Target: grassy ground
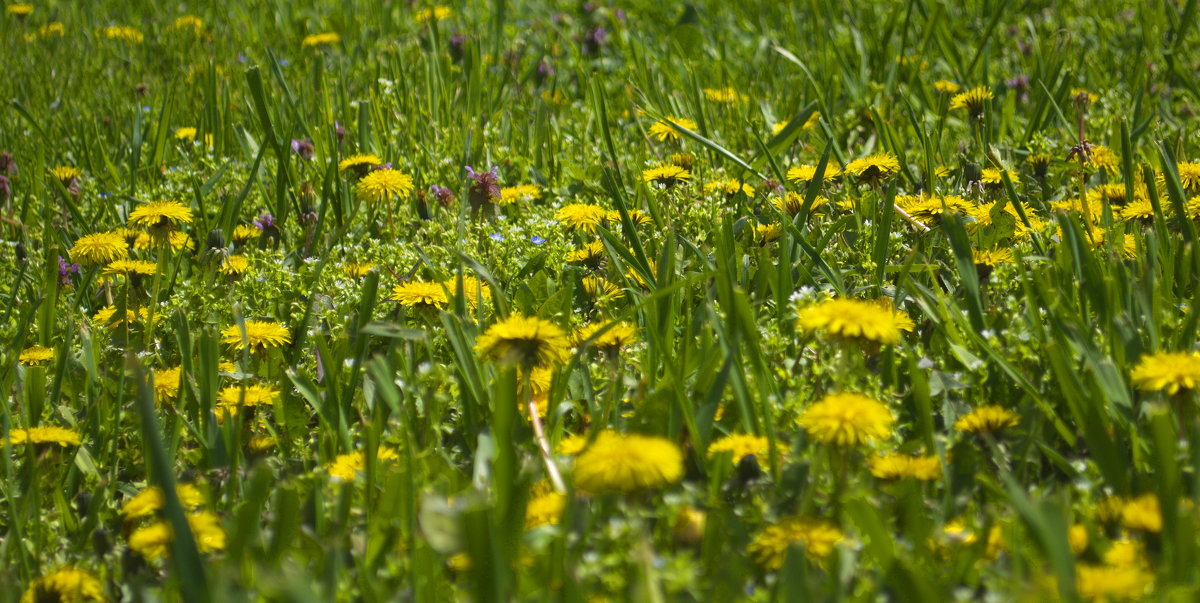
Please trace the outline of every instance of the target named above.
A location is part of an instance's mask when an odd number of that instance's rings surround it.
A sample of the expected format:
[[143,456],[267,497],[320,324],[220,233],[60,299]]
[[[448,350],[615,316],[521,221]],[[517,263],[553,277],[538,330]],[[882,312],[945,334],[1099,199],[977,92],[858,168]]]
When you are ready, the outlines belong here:
[[49,2],[6,4],[0,25],[0,237],[0,445],[0,601],[13,600],[576,600],[1194,600],[1197,596],[1200,354],[1197,350],[1200,202],[1196,2],[939,1],[661,2],[475,1],[443,7],[405,2]]

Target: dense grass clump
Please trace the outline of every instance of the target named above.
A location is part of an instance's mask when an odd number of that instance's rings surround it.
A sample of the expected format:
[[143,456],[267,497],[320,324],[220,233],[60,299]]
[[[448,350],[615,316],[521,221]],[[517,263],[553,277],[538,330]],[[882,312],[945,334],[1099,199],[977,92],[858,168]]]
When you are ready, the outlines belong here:
[[0,24],[0,392],[0,601],[790,600],[887,601],[1195,600],[1200,592],[1200,348],[1197,344],[1200,206],[1196,2],[933,0],[838,2],[501,1],[435,5],[417,1],[127,3],[50,1],[6,4]]

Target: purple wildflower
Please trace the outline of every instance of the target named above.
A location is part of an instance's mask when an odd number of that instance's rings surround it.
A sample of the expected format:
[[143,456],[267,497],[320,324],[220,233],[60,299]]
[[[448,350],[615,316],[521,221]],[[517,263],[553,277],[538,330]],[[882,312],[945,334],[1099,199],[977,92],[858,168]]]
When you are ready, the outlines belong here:
[[310,139],[301,139],[303,140],[292,139],[291,143],[291,147],[294,153],[306,160],[310,160],[314,157],[315,147]]
[[598,54],[607,41],[607,32],[603,26],[590,29],[583,39],[582,48],[585,54],[592,55]]
[[0,202],[7,201],[11,196],[11,187],[9,177],[0,174]]
[[482,172],[477,172],[470,166],[464,166],[469,178],[473,181],[468,192],[468,198],[474,208],[497,200],[501,197],[498,172],[498,167],[494,166],[490,171]]
[[0,174],[14,176],[18,174],[18,166],[10,152],[4,151],[6,152],[0,152]]
[[71,286],[73,283],[71,277],[72,274],[78,274],[80,271],[80,266],[76,263],[68,263],[62,256],[58,256],[59,266],[59,284],[62,286]]
[[253,221],[253,225],[257,227],[259,230],[264,231],[274,228],[274,221],[273,216],[269,213],[262,213]]
[[431,190],[437,202],[444,207],[449,206],[454,198],[454,193],[450,188],[437,185],[433,185]]

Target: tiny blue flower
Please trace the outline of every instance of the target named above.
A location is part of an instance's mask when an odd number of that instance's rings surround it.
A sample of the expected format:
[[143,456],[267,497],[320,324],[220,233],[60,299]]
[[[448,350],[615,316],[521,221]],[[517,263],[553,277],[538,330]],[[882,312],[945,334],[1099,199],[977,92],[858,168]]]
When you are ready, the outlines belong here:
[[61,103],[61,101],[60,100],[56,100],[50,104],[50,108],[54,108],[55,109],[59,107]]
[[504,240],[504,236],[502,234],[498,233],[492,233],[490,236],[493,240],[498,241],[502,241]]
[[289,65],[290,61],[286,59],[279,59],[278,62],[280,66],[284,66],[285,67]]
[[536,245],[540,245],[544,243],[545,239],[539,236],[535,235],[533,235],[530,239],[532,243]]

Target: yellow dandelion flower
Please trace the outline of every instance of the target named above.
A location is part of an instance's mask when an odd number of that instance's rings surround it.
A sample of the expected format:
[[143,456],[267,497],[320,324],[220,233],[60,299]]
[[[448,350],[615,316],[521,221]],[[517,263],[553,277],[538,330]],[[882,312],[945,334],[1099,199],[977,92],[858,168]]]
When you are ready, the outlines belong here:
[[[162,489],[156,486],[152,486],[143,489],[123,504],[121,510],[123,517],[127,520],[137,519],[154,515],[165,508],[166,500]],[[181,483],[176,486],[176,492],[182,506],[189,511],[196,510],[205,504],[205,499],[202,493],[194,484],[186,483]]]
[[592,241],[581,248],[568,253],[565,260],[570,263],[589,263],[594,264],[605,257],[605,250],[602,242],[598,241]]
[[874,455],[869,461],[869,471],[875,478],[886,480],[915,479],[921,481],[931,481],[940,478],[942,474],[940,459],[935,456],[913,456],[905,454]]
[[262,236],[262,230],[253,225],[241,224],[243,225],[238,225],[233,229],[232,238],[235,242],[241,243]]
[[492,325],[476,339],[475,350],[484,359],[503,364],[517,364],[528,367],[549,366],[565,362],[569,354],[570,341],[566,333],[554,323],[535,316],[525,316],[521,314],[513,314],[508,317]]
[[1191,162],[1180,162],[1176,164],[1176,167],[1180,182],[1185,190],[1192,192],[1200,189],[1200,161],[1193,161]]
[[[724,452],[730,452],[732,464],[737,465],[745,456],[753,456],[764,464],[770,455],[770,447],[768,438],[761,436],[756,436],[748,434],[731,434],[718,439],[711,442],[708,448],[707,455],[710,459]],[[778,456],[783,456],[787,451],[787,447],[782,442],[776,442],[776,448]]]
[[452,8],[445,6],[437,6],[421,10],[414,14],[414,21],[419,24],[423,24],[432,21],[441,21],[450,17],[452,13]]
[[1093,103],[1099,100],[1099,96],[1096,94],[1086,89],[1077,87],[1070,90],[1068,96],[1073,99],[1080,99],[1088,103]]
[[123,259],[114,261],[104,267],[103,274],[108,275],[143,276],[150,276],[157,273],[157,264],[149,261]]
[[501,196],[498,202],[501,205],[507,205],[519,202],[526,202],[535,200],[540,198],[542,194],[541,188],[536,185],[516,185],[518,186],[505,187],[501,188]]
[[[332,479],[347,482],[354,481],[359,472],[365,470],[367,465],[365,453],[359,451],[338,455],[334,460],[324,467]],[[381,446],[377,450],[376,458],[380,461],[392,461],[399,458],[399,454],[393,449]]]
[[57,426],[42,426],[29,428],[15,428],[9,431],[9,444],[14,447],[28,444],[35,445],[46,445],[53,444],[64,448],[70,446],[80,446],[82,442],[79,433],[73,430]]
[[915,325],[904,311],[894,309],[889,301],[874,301],[833,298],[801,308],[798,312],[798,327],[805,332],[821,332],[834,337],[893,345],[899,343],[902,331],[911,331]]
[[676,184],[687,181],[691,178],[691,173],[687,170],[678,166],[669,164],[664,164],[642,171],[642,182],[661,184],[670,187]]
[[965,108],[973,118],[982,114],[985,102],[993,98],[992,90],[987,86],[980,86],[955,95],[951,98],[949,107],[951,110]]
[[66,166],[58,166],[49,170],[51,175],[65,186],[68,186],[73,181],[82,177],[82,171],[76,167]]
[[576,456],[586,448],[588,443],[588,437],[584,435],[579,435],[571,434],[562,439],[555,448],[556,453],[563,456]]
[[372,171],[358,181],[355,188],[356,198],[369,203],[380,203],[409,195],[413,189],[413,181],[410,176],[397,170],[389,169],[381,169]]
[[1081,598],[1092,601],[1141,600],[1153,586],[1154,576],[1148,571],[1135,566],[1091,565],[1081,564],[1076,566],[1076,589]]
[[591,298],[602,301],[624,298],[624,290],[618,285],[601,276],[587,276],[581,279],[581,286],[585,293]]
[[779,570],[783,565],[788,552],[794,545],[803,548],[807,557],[812,561],[819,562],[825,559],[844,538],[842,532],[834,525],[823,520],[803,517],[791,517],[769,524],[758,534],[748,547],[747,552],[758,565],[769,571]]
[[1120,512],[1121,526],[1127,529],[1157,533],[1161,532],[1163,524],[1161,510],[1158,498],[1153,494],[1145,494],[1124,503]]
[[218,270],[220,273],[229,276],[239,276],[249,271],[250,266],[248,258],[243,255],[230,255],[223,260]]
[[561,493],[550,491],[541,494],[532,498],[527,505],[525,524],[526,530],[541,526],[558,524],[566,505],[566,497]]
[[265,385],[251,385],[247,386],[232,386],[224,388],[217,393],[218,404],[226,406],[238,406],[251,407],[263,405],[271,405],[278,401],[280,394],[279,390]]
[[[805,200],[805,196],[792,192],[788,192],[782,197],[773,198],[771,202],[774,207],[782,212],[786,213],[790,217],[794,217],[800,212],[804,205]],[[828,198],[822,197],[816,197],[813,201],[810,207],[810,212],[814,212],[830,203]]]
[[310,34],[303,38],[301,44],[302,48],[315,48],[323,46],[334,45],[340,42],[340,35],[335,32],[325,32],[327,33]]
[[846,166],[845,171],[855,175],[862,180],[870,182],[885,179],[899,172],[900,166],[898,159],[890,153],[881,153],[853,160]]
[[194,141],[198,133],[197,127],[180,127],[174,131],[174,138],[178,140],[182,140],[190,142]]
[[1163,391],[1172,395],[1178,393],[1181,389],[1196,390],[1200,380],[1200,352],[1162,352],[1143,356],[1130,374],[1134,385],[1144,391]]
[[935,90],[941,93],[951,95],[956,94],[961,90],[961,86],[954,82],[947,80],[939,80],[933,83]]
[[[631,209],[626,211],[633,226],[638,226],[650,223],[652,219],[645,212],[635,209]],[[621,226],[621,217],[619,211],[608,211],[605,215],[605,221],[611,224],[615,227]],[[1200,205],[1200,196],[1196,200]]]
[[154,371],[154,390],[156,400],[160,402],[164,400],[172,400],[177,398],[181,382],[182,372],[182,367],[179,366],[171,368],[163,369]]
[[173,28],[177,30],[189,30],[195,34],[199,34],[203,31],[204,23],[202,19],[193,15],[186,15],[176,18],[173,24]]
[[[594,338],[589,345],[594,348],[614,351],[637,343],[637,327],[627,322],[618,322],[614,324],[595,323],[583,326],[575,330],[573,338],[577,345],[583,345],[587,340]],[[605,331],[596,336],[601,329],[608,327]]]
[[355,154],[341,160],[338,165],[339,172],[344,172],[350,170],[360,170],[384,164],[384,160],[378,156],[373,154]]
[[[128,542],[131,549],[147,560],[158,560],[168,557],[173,536],[170,524],[166,521],[160,521],[137,529],[129,537]],[[206,553],[225,549],[226,535],[218,517],[211,512],[201,511],[188,514],[187,520],[199,552]]]
[[1001,170],[993,168],[985,168],[981,170],[981,180],[984,184],[998,186],[1002,184],[1002,174],[1007,174],[1013,185],[1016,185],[1020,183],[1019,175],[1015,172],[1008,170]]
[[7,5],[5,11],[7,15],[18,17],[25,17],[29,15],[34,11],[34,7],[32,4],[24,3],[16,3]]
[[177,230],[173,230],[164,236],[157,234],[153,235],[145,232],[139,233],[133,243],[133,247],[138,250],[155,249],[159,249],[169,246],[169,248],[175,251],[194,248],[195,244],[193,240],[185,233]]
[[28,43],[38,39],[44,39],[53,36],[61,37],[65,35],[65,27],[63,23],[59,22],[52,22],[38,28],[35,32],[25,34],[24,38]]
[[342,267],[343,273],[352,278],[359,279],[364,278],[367,274],[375,265],[373,262],[347,262]]
[[23,365],[28,366],[40,366],[48,363],[55,358],[55,353],[53,349],[35,345],[21,351],[18,357],[18,362]]
[[46,602],[65,603],[104,602],[108,601],[101,581],[94,575],[84,570],[69,566],[64,566],[42,575],[31,582],[20,599],[21,603],[39,603]]
[[439,308],[445,307],[449,301],[443,282],[410,281],[395,285],[389,299],[403,306],[412,307]]
[[1011,411],[997,405],[983,405],[956,419],[954,426],[956,431],[971,433],[992,433],[1014,427],[1019,424],[1019,416]]
[[702,89],[702,93],[706,100],[717,103],[732,104],[743,102],[748,99],[746,96],[730,86],[731,87],[719,88],[720,89],[706,88]]
[[1130,202],[1118,210],[1118,216],[1121,220],[1128,221],[1151,221],[1154,217],[1154,212],[1153,205],[1149,199],[1141,198]]
[[241,350],[248,344],[251,352],[290,344],[292,340],[288,328],[280,323],[269,321],[248,320],[244,322],[246,341],[243,341],[242,331],[237,324],[231,325],[222,331],[222,343],[236,350]]
[[615,493],[629,493],[660,488],[679,481],[683,476],[683,453],[674,442],[661,437],[627,434],[606,430],[597,435],[596,440],[575,458],[573,475],[575,486],[581,491],[592,494]]
[[728,196],[733,196],[740,192],[748,197],[754,197],[754,188],[748,184],[742,182],[736,179],[730,179],[728,180],[719,180],[705,184],[705,190],[712,192],[718,192]]
[[556,213],[554,219],[565,226],[570,230],[577,230],[587,233],[594,233],[597,226],[604,222],[607,216],[607,210],[595,205],[585,204],[569,204],[559,209]]
[[139,43],[143,42],[144,38],[143,34],[135,28],[128,26],[111,26],[102,28],[99,33],[102,37],[135,43]]
[[649,129],[649,135],[654,138],[660,141],[675,141],[679,140],[681,135],[672,125],[673,124],[690,131],[696,131],[698,128],[696,122],[682,117],[668,117],[651,125]]
[[754,226],[753,235],[754,241],[760,244],[766,244],[777,240],[782,236],[783,230],[781,225],[777,224],[758,224]]
[[797,420],[797,424],[804,429],[814,440],[827,445],[848,446],[865,445],[887,438],[895,420],[891,412],[884,403],[860,394],[845,392],[827,395],[819,401],[806,408]]
[[976,249],[972,251],[973,261],[975,265],[980,266],[994,267],[1004,263],[1010,263],[1014,261],[1013,255],[1010,249],[1005,248],[1003,249],[994,249],[986,250]]
[[[796,183],[809,183],[816,175],[817,166],[811,165],[801,165],[790,168],[785,177],[790,181]],[[841,169],[835,164],[831,163],[827,163],[822,179],[824,182],[838,177],[842,175]]]
[[[484,281],[475,277],[463,275],[462,279],[461,290],[468,308],[473,309],[477,308],[480,302],[491,298],[491,290],[488,284]],[[458,277],[452,277],[442,283],[445,287],[449,295],[457,297],[459,290],[459,281]]]
[[132,227],[150,228],[159,227],[171,227],[193,222],[193,213],[188,207],[178,201],[158,201],[141,205],[130,212],[128,219],[128,225]]

